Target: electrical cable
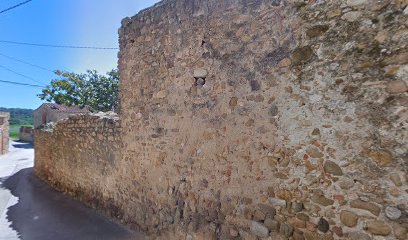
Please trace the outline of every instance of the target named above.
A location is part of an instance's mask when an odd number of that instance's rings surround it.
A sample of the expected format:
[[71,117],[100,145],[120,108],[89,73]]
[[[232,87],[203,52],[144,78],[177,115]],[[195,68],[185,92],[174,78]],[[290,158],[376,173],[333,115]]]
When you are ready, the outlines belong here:
[[61,45],[45,44],[31,43],[14,41],[2,40],[0,40],[0,43],[12,44],[16,45],[20,45],[33,46],[40,47],[59,48],[80,49],[84,49],[101,50],[117,50],[120,48],[112,47],[103,47],[87,46],[83,46],[65,45]]
[[8,8],[1,11],[0,12],[1,15],[3,13],[9,11],[13,9],[28,3],[32,1],[33,0],[27,0],[27,1],[19,3],[19,4],[13,6]]
[[53,73],[55,72],[47,68],[39,66],[40,65],[33,64],[23,60],[12,57],[4,54],[0,52],[0,56],[4,57],[11,60],[25,64],[30,66],[33,67],[49,72]]
[[43,86],[31,84],[23,83],[16,82],[3,80],[0,79],[0,83],[4,83],[18,85],[26,86],[37,87],[44,89],[45,87]]
[[2,68],[10,72],[23,77],[32,81],[40,84],[45,84],[43,83],[38,81],[30,77],[15,71],[9,68],[2,65],[0,65],[0,68]]

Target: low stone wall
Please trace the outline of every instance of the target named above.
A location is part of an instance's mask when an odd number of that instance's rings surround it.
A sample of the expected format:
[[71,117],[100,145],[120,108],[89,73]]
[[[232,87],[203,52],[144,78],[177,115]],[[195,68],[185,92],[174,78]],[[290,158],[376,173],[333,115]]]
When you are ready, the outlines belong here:
[[[116,194],[114,182],[112,176],[116,169],[116,163],[118,160],[119,150],[121,146],[120,135],[121,130],[117,116],[113,114],[81,115],[71,116],[67,119],[44,126],[43,128],[35,129],[35,172],[39,177],[48,182],[57,189],[68,193],[94,207],[101,209],[109,209],[114,211],[115,208],[109,204],[109,199],[113,197],[112,194]],[[112,216],[117,216],[113,212]]]

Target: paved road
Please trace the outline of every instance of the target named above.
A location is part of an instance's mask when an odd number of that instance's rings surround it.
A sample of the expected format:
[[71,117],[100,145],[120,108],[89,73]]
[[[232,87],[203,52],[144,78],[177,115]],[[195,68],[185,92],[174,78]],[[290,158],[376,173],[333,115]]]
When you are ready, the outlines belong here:
[[118,240],[143,239],[140,235],[134,233],[121,226],[110,221],[93,210],[74,200],[54,190],[37,178],[33,173],[33,158],[34,152],[31,145],[25,143],[11,142],[11,152],[0,157],[0,240],[13,240],[17,239],[32,240]]

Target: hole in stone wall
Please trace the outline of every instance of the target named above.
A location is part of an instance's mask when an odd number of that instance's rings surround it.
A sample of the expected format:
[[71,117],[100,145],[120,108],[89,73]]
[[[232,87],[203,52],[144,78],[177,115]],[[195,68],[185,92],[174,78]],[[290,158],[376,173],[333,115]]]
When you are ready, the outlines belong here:
[[206,82],[206,78],[208,75],[208,71],[205,69],[199,68],[201,69],[195,69],[194,72],[194,80],[195,78],[194,86],[199,87],[200,87],[204,86]]
[[203,46],[207,43],[205,42],[207,41],[203,40],[202,39],[201,46]]
[[197,86],[204,86],[206,82],[206,78],[195,77],[195,81],[194,85]]

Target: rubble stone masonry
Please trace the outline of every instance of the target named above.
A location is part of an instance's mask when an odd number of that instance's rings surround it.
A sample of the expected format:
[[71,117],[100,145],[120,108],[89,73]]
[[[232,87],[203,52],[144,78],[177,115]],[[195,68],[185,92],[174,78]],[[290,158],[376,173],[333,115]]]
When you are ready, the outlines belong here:
[[9,150],[9,125],[10,113],[6,112],[0,112],[0,155],[6,154]]
[[[131,226],[165,239],[355,239],[408,239],[408,86],[408,9],[406,0],[309,0],[165,0],[131,18],[124,19],[120,31],[120,119],[99,128],[82,118],[68,120],[57,124],[52,133],[36,129],[36,172],[46,180]],[[94,120],[97,125],[108,120]]]
[[86,114],[82,115],[70,116],[69,119],[62,120],[55,124],[51,123],[45,126],[34,130],[35,156],[35,171],[38,176],[52,185],[59,190],[66,192],[96,208],[112,208],[108,203],[111,192],[112,173],[116,169],[115,164],[118,160],[118,156],[120,147],[120,134],[121,130],[117,116],[106,114]]

